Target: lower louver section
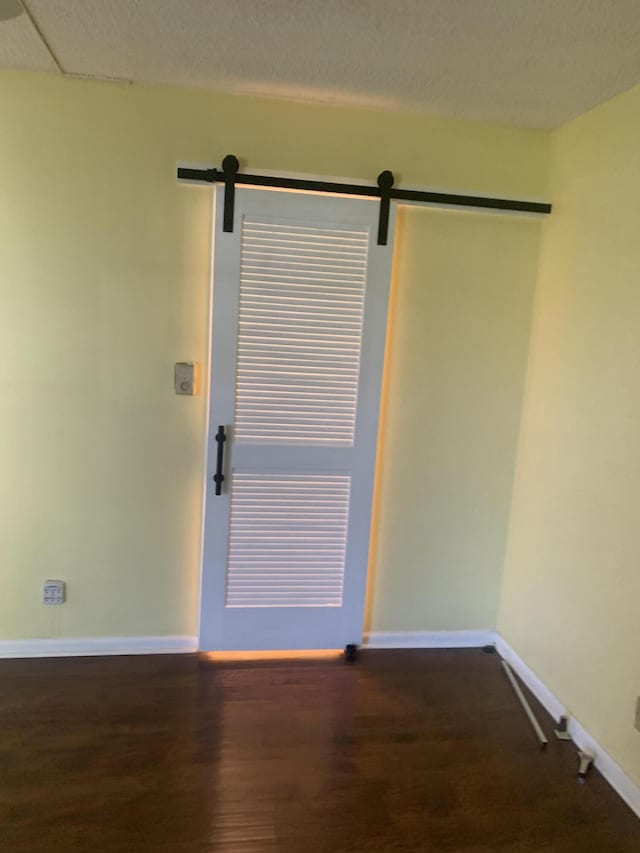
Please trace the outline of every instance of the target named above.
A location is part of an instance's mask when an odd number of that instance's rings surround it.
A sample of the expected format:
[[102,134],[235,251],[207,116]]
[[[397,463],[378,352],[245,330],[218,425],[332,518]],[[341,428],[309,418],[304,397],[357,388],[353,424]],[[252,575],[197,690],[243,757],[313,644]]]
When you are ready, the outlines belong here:
[[350,476],[346,474],[257,474],[236,472],[232,475],[231,510],[226,598],[226,607],[340,607],[342,602],[350,492]]

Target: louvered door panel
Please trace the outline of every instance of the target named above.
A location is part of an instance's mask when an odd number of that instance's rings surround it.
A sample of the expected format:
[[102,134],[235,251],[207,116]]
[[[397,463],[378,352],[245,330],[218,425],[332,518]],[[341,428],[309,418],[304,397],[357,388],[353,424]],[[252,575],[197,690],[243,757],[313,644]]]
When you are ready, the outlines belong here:
[[269,474],[233,473],[226,602],[229,607],[297,607],[341,606],[342,599],[351,477],[347,475]]
[[[384,349],[391,246],[377,246],[379,201],[282,192],[236,187],[233,231],[224,231],[224,192],[217,191],[207,487],[201,606],[201,649],[215,650],[334,649],[362,639],[380,383]],[[226,432],[226,442],[216,441],[220,424]],[[391,207],[390,236],[395,220]]]
[[368,248],[368,232],[245,218],[242,225],[239,316],[235,416],[235,441],[266,444],[304,444],[350,446],[354,440]]

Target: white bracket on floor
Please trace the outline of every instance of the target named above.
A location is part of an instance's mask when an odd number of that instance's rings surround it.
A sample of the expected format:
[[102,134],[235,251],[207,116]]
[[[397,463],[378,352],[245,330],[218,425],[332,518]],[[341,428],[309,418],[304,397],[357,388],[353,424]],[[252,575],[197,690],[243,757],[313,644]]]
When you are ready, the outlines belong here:
[[557,727],[554,729],[554,733],[557,739],[565,741],[571,741],[572,739],[568,729],[569,725],[569,718],[564,715],[560,717]]
[[588,772],[592,765],[594,760],[594,756],[581,750],[578,753],[579,762],[578,779],[579,783],[583,783],[586,777]]

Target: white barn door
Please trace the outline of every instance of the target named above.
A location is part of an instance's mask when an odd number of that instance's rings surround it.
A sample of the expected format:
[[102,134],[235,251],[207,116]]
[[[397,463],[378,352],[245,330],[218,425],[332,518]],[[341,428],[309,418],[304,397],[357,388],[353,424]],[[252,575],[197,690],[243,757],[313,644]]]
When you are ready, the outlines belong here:
[[[236,189],[234,233],[223,233],[223,191],[216,193],[211,384],[200,633],[201,650],[250,650],[335,648],[361,642],[370,532],[370,522],[395,217],[391,211],[388,246],[376,245],[379,203],[374,200],[262,190]],[[221,444],[224,452],[218,494],[214,480]],[[222,427],[226,441],[217,441]]]

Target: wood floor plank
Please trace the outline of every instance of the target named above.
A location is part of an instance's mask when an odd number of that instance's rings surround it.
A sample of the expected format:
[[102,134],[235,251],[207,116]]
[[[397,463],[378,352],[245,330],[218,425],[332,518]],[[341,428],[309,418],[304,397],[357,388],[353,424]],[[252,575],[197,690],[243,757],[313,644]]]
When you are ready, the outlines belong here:
[[[596,771],[579,786],[575,746],[551,738],[547,751],[542,752],[495,656],[476,650],[364,651],[354,666],[337,660],[216,663],[195,655],[0,661],[0,850],[5,853],[311,853],[402,853],[413,851],[452,853],[623,853],[640,850],[640,823]],[[549,736],[552,721],[532,699]]]

